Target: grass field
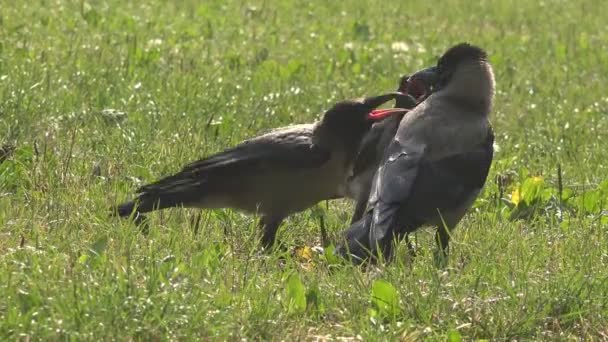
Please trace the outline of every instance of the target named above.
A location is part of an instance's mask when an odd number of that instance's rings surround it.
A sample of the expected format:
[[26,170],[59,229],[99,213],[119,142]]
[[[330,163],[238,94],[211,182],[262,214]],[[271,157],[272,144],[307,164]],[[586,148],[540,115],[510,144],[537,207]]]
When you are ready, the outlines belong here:
[[[375,340],[546,339],[590,338],[608,339],[608,45],[608,2],[599,0],[567,1],[484,1],[448,0],[411,3],[404,1],[193,1],[4,1],[0,1],[0,143],[3,147],[0,168],[0,339],[5,340],[56,339],[177,340],[305,340],[336,338]],[[434,267],[432,231],[421,231],[416,237],[418,256],[412,260],[402,247],[396,263],[366,271],[350,266],[341,266],[322,254],[291,253],[296,246],[318,246],[321,221],[334,239],[347,222],[353,205],[345,200],[329,202],[290,218],[278,233],[291,252],[260,254],[254,218],[231,211],[169,210],[151,215],[150,234],[144,237],[131,223],[108,217],[108,207],[131,196],[137,185],[178,170],[183,163],[220,150],[273,127],[312,121],[334,101],[395,90],[399,76],[432,64],[446,48],[464,40],[487,48],[496,73],[497,93],[492,119],[499,148],[484,193],[456,230],[447,268]]]

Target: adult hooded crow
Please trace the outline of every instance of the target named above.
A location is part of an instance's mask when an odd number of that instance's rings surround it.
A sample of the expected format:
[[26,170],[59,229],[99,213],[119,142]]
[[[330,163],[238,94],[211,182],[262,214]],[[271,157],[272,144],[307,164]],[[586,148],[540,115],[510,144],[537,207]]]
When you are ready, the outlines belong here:
[[395,109],[373,113],[375,108],[397,97],[400,93],[389,93],[364,99],[339,102],[326,112],[321,120],[315,123],[284,127],[246,141],[235,147],[187,165],[180,172],[139,188],[135,199],[117,206],[114,210],[120,216],[125,217],[133,214],[137,217],[146,212],[170,207],[231,208],[260,215],[260,223],[263,228],[262,244],[269,248],[274,242],[277,229],[284,218],[291,214],[310,207],[322,200],[343,196],[340,191],[361,139],[373,123],[390,115],[404,113],[404,109]]
[[[365,212],[374,176],[387,147],[394,137],[400,122],[404,114],[390,116],[384,120],[374,123],[371,128],[363,138],[351,173],[346,181],[346,197],[356,200],[355,209],[351,220],[351,224],[359,220]],[[405,94],[396,98],[395,107],[409,109],[413,108],[431,93],[431,85],[435,83],[436,73],[425,69],[414,74],[402,76],[397,91]]]
[[485,182],[492,161],[494,136],[488,117],[491,110],[495,87],[494,76],[485,51],[478,47],[463,43],[449,49],[429,71],[437,72],[437,81],[430,96],[402,119],[396,134],[387,148],[381,165],[376,172],[366,214],[344,232],[345,245],[338,247],[338,253],[351,255],[355,262],[380,254],[387,260],[391,257],[393,240],[401,238],[423,225],[435,225],[439,227],[435,237],[442,253],[447,253],[450,233],[477,197]]

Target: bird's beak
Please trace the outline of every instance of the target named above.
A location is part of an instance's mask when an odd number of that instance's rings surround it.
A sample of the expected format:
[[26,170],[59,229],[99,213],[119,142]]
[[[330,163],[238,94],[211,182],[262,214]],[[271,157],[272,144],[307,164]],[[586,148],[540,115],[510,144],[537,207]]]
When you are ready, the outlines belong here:
[[370,120],[374,121],[378,121],[383,119],[389,116],[394,114],[403,113],[407,112],[407,109],[399,108],[381,109],[373,110],[383,104],[400,96],[404,96],[404,94],[397,92],[392,92],[385,94],[381,95],[367,98],[363,100],[363,103],[370,111],[367,117]]
[[370,111],[389,101],[393,100],[398,96],[404,95],[402,93],[398,92],[391,92],[382,95],[365,98],[363,101],[363,105],[367,107]]
[[417,79],[422,81],[429,85],[433,86],[437,83],[439,79],[439,75],[438,68],[434,66],[419,71],[411,75],[409,79]]
[[408,79],[407,83],[411,84],[415,89],[416,93],[422,96],[426,95],[426,89],[434,89],[439,80],[439,76],[438,67],[434,66],[419,71],[411,75]]

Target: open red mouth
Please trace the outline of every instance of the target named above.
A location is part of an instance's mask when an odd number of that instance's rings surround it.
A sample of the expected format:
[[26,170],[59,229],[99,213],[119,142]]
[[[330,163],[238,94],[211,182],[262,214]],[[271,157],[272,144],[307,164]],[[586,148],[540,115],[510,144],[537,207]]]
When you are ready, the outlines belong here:
[[419,103],[427,97],[427,90],[424,84],[420,81],[416,79],[408,79],[407,84],[405,91],[406,95],[408,93],[414,97]]
[[[416,100],[416,104],[418,104],[425,100],[430,94],[430,90],[427,86],[424,81],[416,78],[408,77],[403,77],[401,84],[398,91],[405,95],[409,95]],[[378,121],[383,119],[394,114],[403,113],[407,113],[412,109],[398,108],[389,108],[387,109],[378,109],[371,111],[368,115],[368,119],[375,121]]]
[[371,120],[376,121],[381,120],[385,118],[394,114],[402,114],[406,113],[410,110],[409,109],[401,108],[387,108],[383,109],[378,109],[374,110],[368,114],[368,118]]

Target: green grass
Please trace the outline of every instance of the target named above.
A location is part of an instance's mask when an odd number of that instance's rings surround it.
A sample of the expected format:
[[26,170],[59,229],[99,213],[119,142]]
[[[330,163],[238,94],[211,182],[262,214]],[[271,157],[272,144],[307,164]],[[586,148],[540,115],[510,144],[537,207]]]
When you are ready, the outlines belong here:
[[[214,339],[295,340],[326,336],[374,339],[515,339],[608,338],[608,221],[606,217],[608,141],[608,38],[606,1],[481,1],[452,0],[420,2],[350,1],[151,1],[37,1],[2,1],[0,5],[0,142],[17,148],[0,166],[0,336],[2,340],[57,339]],[[108,218],[108,206],[128,198],[137,185],[178,170],[183,163],[220,150],[273,127],[311,121],[336,100],[395,90],[399,76],[431,64],[447,47],[465,40],[487,48],[494,65],[498,90],[492,118],[499,146],[485,192],[458,227],[448,265],[443,271],[434,267],[432,233],[417,233],[418,257],[410,261],[402,247],[398,262],[366,272],[351,266],[336,267],[319,255],[310,262],[287,255],[258,253],[255,219],[229,210],[203,211],[175,209],[152,215],[150,236],[141,235],[129,222]],[[291,217],[278,234],[288,247],[318,245],[320,216],[334,239],[345,226],[352,208],[348,201],[335,201]],[[505,202],[517,188],[525,199],[516,207]],[[494,179],[512,175],[503,192]],[[405,42],[410,51],[393,51],[394,42]],[[385,297],[389,304],[383,305],[373,296]],[[108,108],[125,115],[108,116]],[[558,186],[558,165],[561,169],[562,186]]]

